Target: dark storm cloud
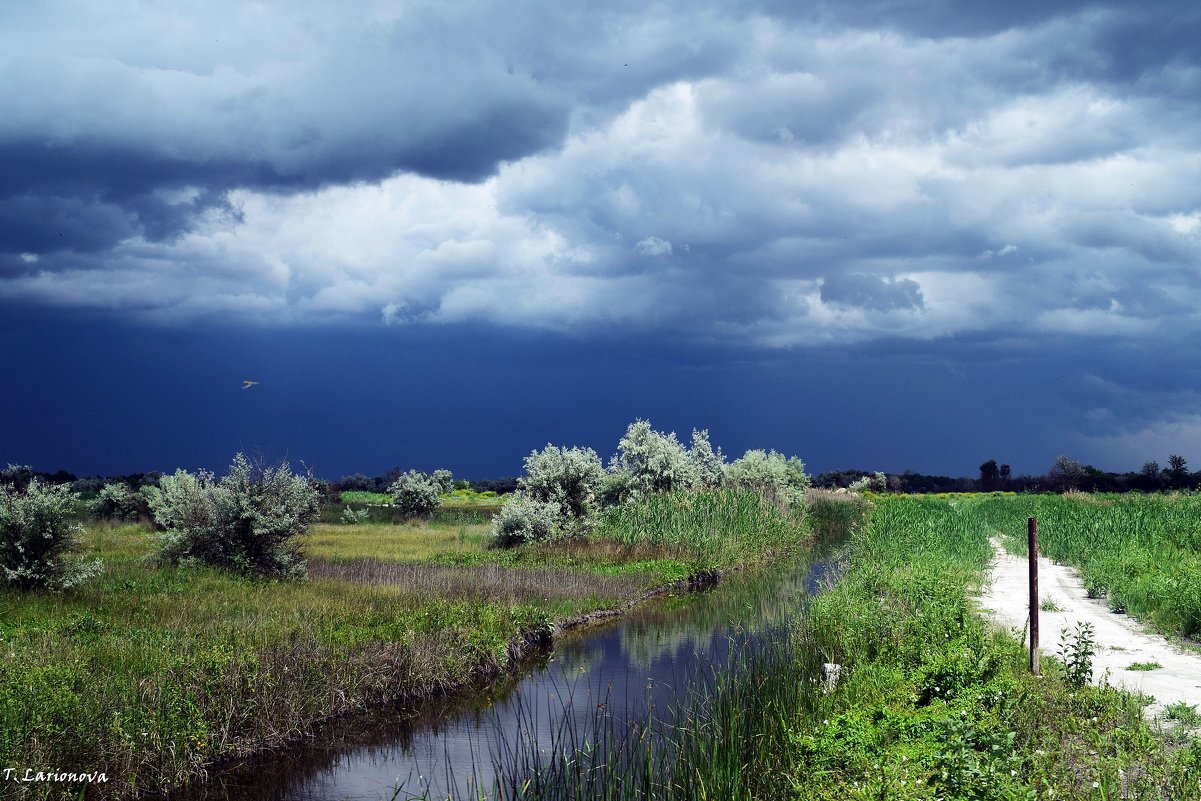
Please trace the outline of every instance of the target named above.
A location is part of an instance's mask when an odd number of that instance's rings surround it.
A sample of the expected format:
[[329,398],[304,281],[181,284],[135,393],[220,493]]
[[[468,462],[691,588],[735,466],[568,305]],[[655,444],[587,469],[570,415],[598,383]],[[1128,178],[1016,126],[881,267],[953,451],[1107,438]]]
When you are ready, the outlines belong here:
[[229,4],[185,15],[165,7],[121,18],[80,3],[70,14],[14,5],[1,12],[10,59],[0,67],[0,297],[15,302],[129,311],[163,322],[247,316],[268,325],[369,319],[394,326],[484,322],[594,336],[651,331],[687,340],[775,347],[899,337],[922,340],[1002,329],[1033,319],[1039,331],[1151,337],[1190,322],[1180,309],[1201,298],[1196,273],[1201,204],[1196,55],[1187,45],[1199,15],[1184,5],[909,3],[760,5],[749,10],[702,4],[544,5],[517,14],[507,4],[362,4],[352,17],[327,4]]

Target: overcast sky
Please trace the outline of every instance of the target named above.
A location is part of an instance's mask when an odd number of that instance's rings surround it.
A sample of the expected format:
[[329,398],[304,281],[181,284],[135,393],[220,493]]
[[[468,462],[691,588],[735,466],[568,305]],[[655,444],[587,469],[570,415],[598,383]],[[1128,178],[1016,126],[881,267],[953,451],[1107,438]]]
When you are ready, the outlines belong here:
[[0,460],[83,473],[224,466],[239,448],[303,461],[321,475],[445,466],[475,477],[517,473],[522,455],[550,441],[612,450],[626,423],[639,416],[684,435],[703,427],[730,453],[766,446],[798,454],[816,471],[844,467],[970,474],[988,457],[1039,474],[1060,454],[1121,471],[1179,452],[1201,467],[1201,11],[1196,2],[863,2],[655,3],[325,2],[213,0],[204,4],[12,0],[0,5],[0,329],[3,334]]

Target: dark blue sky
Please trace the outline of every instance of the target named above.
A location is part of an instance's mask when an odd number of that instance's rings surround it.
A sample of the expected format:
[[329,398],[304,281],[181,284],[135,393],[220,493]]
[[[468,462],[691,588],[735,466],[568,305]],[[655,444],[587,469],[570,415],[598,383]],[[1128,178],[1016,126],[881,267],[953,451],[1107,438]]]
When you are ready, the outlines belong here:
[[1194,3],[909,3],[549,3],[516,15],[509,4],[362,2],[351,17],[334,3],[214,2],[194,11],[135,4],[122,11],[66,0],[55,4],[7,3],[0,15],[0,335],[0,460],[84,474],[224,466],[237,449],[306,463],[320,476],[444,466],[470,478],[514,474],[529,451],[550,442],[593,446],[606,458],[635,416],[682,435],[704,427],[729,455],[765,446],[800,455],[814,471],[845,467],[970,474],[988,457],[1039,474],[1061,453],[1113,470],[1176,453],[1201,463],[1201,127],[1201,12]]

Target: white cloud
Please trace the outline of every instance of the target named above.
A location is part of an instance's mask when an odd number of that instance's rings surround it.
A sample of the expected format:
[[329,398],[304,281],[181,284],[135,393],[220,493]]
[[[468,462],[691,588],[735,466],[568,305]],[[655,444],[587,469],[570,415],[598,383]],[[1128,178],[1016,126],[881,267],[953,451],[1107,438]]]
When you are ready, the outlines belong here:
[[672,255],[673,250],[672,243],[654,236],[650,236],[636,243],[635,250],[642,255],[652,256]]

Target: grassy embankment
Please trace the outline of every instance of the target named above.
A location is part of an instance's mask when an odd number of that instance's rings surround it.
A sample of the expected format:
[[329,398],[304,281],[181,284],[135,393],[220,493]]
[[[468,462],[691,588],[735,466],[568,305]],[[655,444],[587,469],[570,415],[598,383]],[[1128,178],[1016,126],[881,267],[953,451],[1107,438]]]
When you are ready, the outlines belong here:
[[[90,788],[87,797],[108,797],[175,786],[215,760],[276,744],[309,731],[313,722],[391,699],[430,693],[509,666],[520,643],[546,635],[552,622],[620,605],[699,570],[721,569],[799,545],[807,533],[799,517],[786,516],[753,495],[721,493],[659,498],[606,519],[589,539],[501,551],[487,549],[487,527],[468,524],[317,526],[306,540],[311,580],[296,582],[254,580],[209,569],[155,567],[145,560],[154,550],[154,533],[139,526],[94,526],[87,531],[88,550],[106,564],[102,576],[62,594],[0,593],[0,767],[77,772],[104,771],[110,782]],[[64,785],[10,783],[2,790],[32,798],[74,796],[79,788]]]
[[[550,758],[524,744],[521,737],[500,736],[509,763],[497,788],[497,797],[522,798],[855,799],[1201,799],[1201,743],[1178,733],[1169,738],[1153,732],[1143,720],[1138,700],[1114,689],[1081,686],[1057,660],[1044,656],[1044,678],[1028,675],[1024,647],[1009,634],[989,631],[969,598],[985,571],[998,510],[976,501],[880,497],[868,527],[853,535],[851,560],[839,584],[816,598],[792,631],[719,667],[715,689],[682,701],[673,726],[653,721],[630,732],[612,718],[600,718],[591,732],[569,734]],[[822,663],[841,664],[841,678],[833,692],[824,692]],[[1010,500],[1013,516],[1024,525],[1025,499]]]

